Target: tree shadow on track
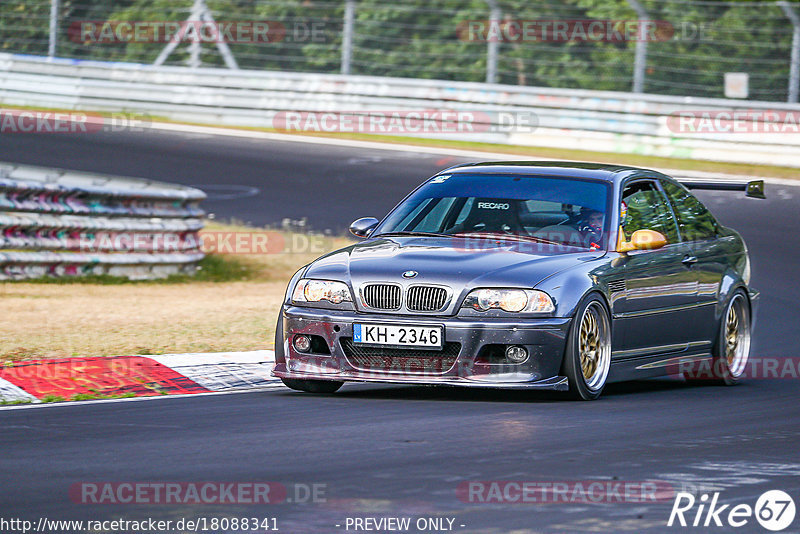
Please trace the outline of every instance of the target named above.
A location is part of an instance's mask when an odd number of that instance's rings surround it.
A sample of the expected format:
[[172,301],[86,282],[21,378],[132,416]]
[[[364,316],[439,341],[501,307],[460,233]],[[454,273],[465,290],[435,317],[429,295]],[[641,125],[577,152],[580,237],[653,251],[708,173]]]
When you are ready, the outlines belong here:
[[[526,390],[511,390],[474,388],[450,386],[445,386],[349,384],[337,393],[317,396],[346,399],[411,400],[459,402],[507,403],[561,403],[568,402],[572,399],[564,392]],[[626,397],[651,395],[656,396],[661,393],[701,391],[714,386],[700,386],[686,383],[681,379],[667,379],[642,380],[611,384],[607,386],[601,399],[621,399]]]

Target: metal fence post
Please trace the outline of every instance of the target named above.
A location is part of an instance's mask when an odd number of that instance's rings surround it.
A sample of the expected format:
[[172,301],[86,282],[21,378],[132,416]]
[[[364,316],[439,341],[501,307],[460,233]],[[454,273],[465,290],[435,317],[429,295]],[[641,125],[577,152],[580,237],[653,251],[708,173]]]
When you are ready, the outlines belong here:
[[49,36],[48,57],[52,58],[56,55],[58,35],[58,26],[59,0],[51,0],[50,20],[49,27]]
[[[199,68],[202,64],[201,59],[202,47],[200,39],[193,39],[189,44],[189,55],[188,66],[191,68]],[[189,24],[197,24],[201,19],[205,8],[203,0],[195,0],[191,13]],[[199,32],[199,27],[195,30]]]
[[[499,51],[499,39],[491,37],[491,30],[487,35],[487,56],[486,83],[497,83],[497,67]],[[496,0],[487,0],[490,10],[490,27],[501,24],[502,14]]]
[[[188,31],[188,25],[198,24],[200,22],[208,23],[212,25],[216,25],[216,21],[205,3],[205,0],[194,0],[193,6],[188,18],[183,24],[180,33],[182,35]],[[216,44],[217,48],[221,55],[227,67],[234,70],[238,70],[239,66],[228,45],[224,40],[220,39]],[[189,49],[190,55],[188,64],[190,68],[199,68],[202,64],[201,56],[202,50],[202,46],[198,38],[190,42]],[[154,62],[155,67],[163,64],[169,56],[178,46],[181,42],[181,38],[173,38],[165,47],[158,56]],[[199,27],[194,31],[199,32]]]
[[[647,50],[647,41],[641,33],[637,40],[635,50],[633,81],[633,86],[632,91],[635,93],[643,93],[646,74]],[[648,14],[644,7],[640,4],[638,0],[627,0],[630,6],[636,11],[640,32],[643,24],[647,22]]]
[[791,22],[793,26],[793,31],[792,48],[790,64],[790,71],[788,91],[788,103],[798,103],[798,85],[800,81],[800,17],[790,5],[788,1],[783,0],[778,2],[784,13]]
[[341,73],[346,75],[351,73],[353,39],[355,12],[355,0],[347,0],[345,6],[344,22],[342,42],[341,67]]

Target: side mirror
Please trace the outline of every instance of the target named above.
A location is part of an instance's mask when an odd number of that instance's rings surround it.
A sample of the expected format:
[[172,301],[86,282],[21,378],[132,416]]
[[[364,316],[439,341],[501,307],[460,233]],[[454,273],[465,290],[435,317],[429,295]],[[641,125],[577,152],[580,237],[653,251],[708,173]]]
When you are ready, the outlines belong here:
[[366,238],[372,233],[380,221],[373,217],[364,217],[366,218],[361,218],[355,221],[350,225],[349,230],[354,236],[361,238]]
[[651,230],[640,230],[636,231],[632,234],[630,242],[624,241],[624,234],[620,228],[619,241],[617,248],[617,252],[626,252],[634,250],[653,250],[661,248],[668,244],[666,237],[661,233]]

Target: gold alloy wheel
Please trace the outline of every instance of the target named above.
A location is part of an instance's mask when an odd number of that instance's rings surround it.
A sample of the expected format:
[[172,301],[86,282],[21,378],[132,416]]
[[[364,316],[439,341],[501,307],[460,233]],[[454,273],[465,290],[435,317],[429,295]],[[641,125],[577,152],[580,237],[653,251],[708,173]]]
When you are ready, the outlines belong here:
[[734,306],[729,309],[726,325],[726,356],[729,365],[733,365],[736,355],[736,351],[738,344],[739,319]]
[[730,374],[735,378],[741,376],[747,363],[750,347],[750,332],[749,309],[742,293],[736,293],[733,298],[728,308],[725,321],[724,340],[724,354]]
[[578,344],[580,363],[584,380],[589,389],[595,391],[603,385],[607,376],[610,363],[610,330],[607,316],[599,302],[592,302],[584,311],[581,319]]

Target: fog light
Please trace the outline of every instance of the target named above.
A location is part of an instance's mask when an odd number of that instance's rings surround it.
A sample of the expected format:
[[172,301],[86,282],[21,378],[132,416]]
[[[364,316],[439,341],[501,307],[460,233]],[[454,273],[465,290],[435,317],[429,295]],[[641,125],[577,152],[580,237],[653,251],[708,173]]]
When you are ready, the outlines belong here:
[[527,350],[525,348],[517,346],[509,346],[506,350],[506,358],[509,362],[517,364],[524,362],[528,356]]
[[305,353],[310,351],[311,345],[311,340],[308,336],[304,335],[297,335],[294,339],[293,344],[295,349],[299,352]]

